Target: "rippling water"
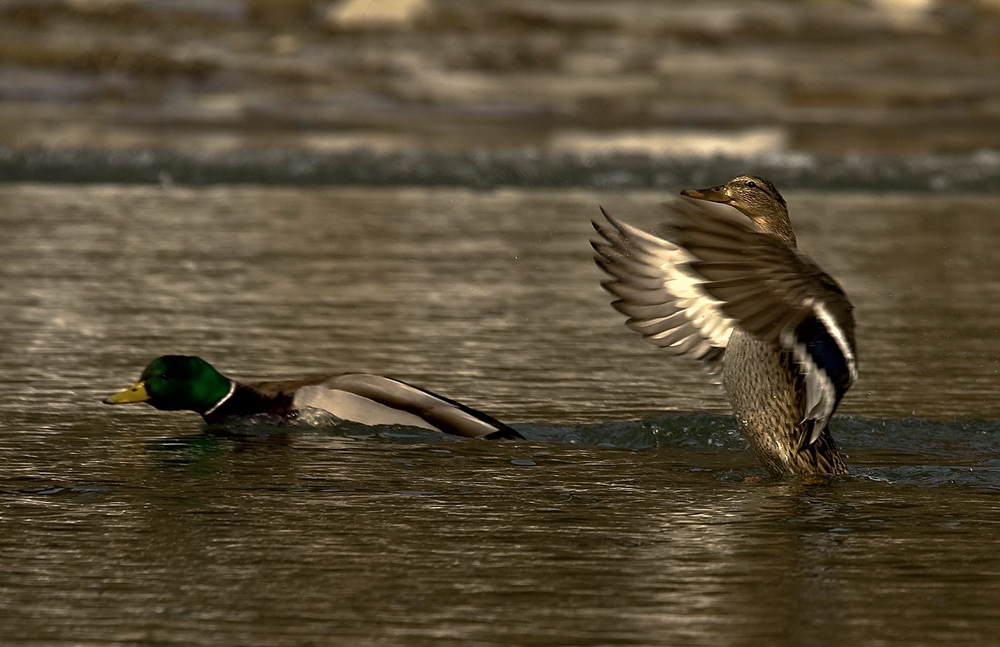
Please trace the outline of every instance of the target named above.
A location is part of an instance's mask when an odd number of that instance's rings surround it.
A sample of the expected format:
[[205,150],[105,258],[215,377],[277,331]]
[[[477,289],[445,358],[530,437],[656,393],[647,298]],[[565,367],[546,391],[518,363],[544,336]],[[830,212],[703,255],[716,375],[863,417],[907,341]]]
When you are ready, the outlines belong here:
[[[855,476],[820,484],[766,477],[729,418],[724,400],[695,367],[671,361],[627,331],[602,292],[587,241],[598,202],[628,222],[656,226],[661,193],[442,189],[205,188],[0,185],[0,279],[2,359],[0,418],[0,596],[5,642],[43,644],[483,644],[566,645],[613,644],[992,644],[997,636],[1000,562],[994,549],[1000,488],[1000,373],[1000,224],[995,194],[956,194],[787,191],[801,248],[841,281],[857,306],[861,377],[832,424]],[[132,381],[150,358],[167,352],[200,354],[235,378],[260,378],[318,372],[369,371],[393,375],[471,404],[517,426],[529,440],[497,443],[456,440],[404,429],[327,426],[282,433],[260,428],[229,438],[204,435],[195,414],[102,406],[100,398]]]

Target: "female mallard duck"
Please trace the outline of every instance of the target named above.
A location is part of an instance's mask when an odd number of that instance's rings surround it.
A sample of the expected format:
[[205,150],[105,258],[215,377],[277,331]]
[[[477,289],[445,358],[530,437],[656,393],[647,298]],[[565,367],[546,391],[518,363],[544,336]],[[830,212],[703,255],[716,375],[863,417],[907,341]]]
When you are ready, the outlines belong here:
[[[853,308],[841,287],[812,261],[798,252],[784,199],[768,179],[746,174],[715,188],[682,191],[689,200],[680,199],[669,206],[675,220],[665,239],[645,232],[604,214],[609,224],[593,223],[603,240],[593,241],[597,263],[611,278],[602,285],[618,299],[611,305],[629,317],[627,325],[652,343],[674,354],[699,359],[717,376],[719,371],[740,428],[771,474],[847,474],[847,469],[826,426],[833,412],[857,376]],[[724,209],[696,201],[706,201],[730,205],[749,218],[749,222]]]
[[145,402],[160,410],[190,410],[201,414],[206,423],[213,425],[260,415],[271,416],[277,420],[293,420],[301,409],[311,408],[325,411],[341,419],[369,425],[400,425],[424,428],[462,437],[497,439],[522,437],[517,431],[485,414],[449,399],[394,379],[372,374],[348,374],[282,381],[239,383],[223,375],[200,357],[172,355],[157,358],[148,365],[135,385],[107,398],[104,402],[110,404]]

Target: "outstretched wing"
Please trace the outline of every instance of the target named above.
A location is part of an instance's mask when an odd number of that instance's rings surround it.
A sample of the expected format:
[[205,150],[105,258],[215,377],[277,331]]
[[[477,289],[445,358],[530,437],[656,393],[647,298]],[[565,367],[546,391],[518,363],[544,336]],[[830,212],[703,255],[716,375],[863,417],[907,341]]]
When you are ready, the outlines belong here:
[[756,231],[747,223],[730,217],[718,208],[704,209],[696,218],[690,209],[675,209],[673,240],[697,259],[689,264],[691,269],[705,280],[703,289],[721,302],[722,311],[737,321],[740,328],[758,338],[772,343],[791,353],[805,378],[806,398],[803,421],[816,421],[806,442],[811,444],[819,437],[840,400],[857,378],[853,307],[840,286],[811,260],[776,238]]
[[591,241],[597,265],[612,278],[602,281],[602,286],[616,298],[611,306],[629,317],[625,324],[640,334],[649,342],[675,355],[701,360],[713,374],[719,375],[726,345],[736,321],[722,310],[722,302],[704,289],[705,279],[692,269],[691,264],[699,260],[681,246],[613,218],[601,207],[607,223],[592,222],[601,239]]
[[791,353],[804,377],[806,395],[803,422],[814,420],[807,444],[818,439],[841,398],[857,378],[853,309],[840,286],[812,261],[778,239],[754,230],[748,221],[731,208],[683,198],[667,204],[672,225],[664,238],[650,234],[605,215],[609,224],[593,223],[603,240],[592,241],[598,265],[612,277],[601,284],[618,299],[612,305],[630,318],[626,323],[653,343],[675,354],[693,356],[718,371],[733,326]]

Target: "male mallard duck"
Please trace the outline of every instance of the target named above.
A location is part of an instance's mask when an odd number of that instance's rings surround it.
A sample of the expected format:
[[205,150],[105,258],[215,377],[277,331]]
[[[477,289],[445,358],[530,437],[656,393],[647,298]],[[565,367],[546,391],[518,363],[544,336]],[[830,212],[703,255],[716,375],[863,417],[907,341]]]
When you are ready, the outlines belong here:
[[304,407],[324,410],[341,419],[369,425],[400,425],[423,428],[463,437],[498,439],[522,437],[517,431],[485,414],[454,401],[394,379],[372,374],[348,374],[281,381],[267,381],[242,384],[225,376],[200,357],[169,355],[157,358],[148,365],[135,385],[109,397],[103,402],[110,404],[145,402],[160,410],[190,410],[199,413],[210,426],[256,415],[267,415],[279,420],[292,420]]
[[[689,200],[679,199],[669,206],[675,221],[664,239],[614,219],[601,208],[609,224],[592,223],[603,240],[593,241],[598,266],[613,278],[601,284],[618,299],[611,305],[629,317],[627,325],[672,354],[700,359],[716,376],[720,373],[739,426],[771,474],[847,474],[846,466],[826,426],[838,404],[857,377],[853,307],[838,283],[798,250],[784,199],[769,180],[746,174],[712,189],[682,191]],[[706,201],[730,205],[749,218],[749,222],[724,209],[696,201]]]

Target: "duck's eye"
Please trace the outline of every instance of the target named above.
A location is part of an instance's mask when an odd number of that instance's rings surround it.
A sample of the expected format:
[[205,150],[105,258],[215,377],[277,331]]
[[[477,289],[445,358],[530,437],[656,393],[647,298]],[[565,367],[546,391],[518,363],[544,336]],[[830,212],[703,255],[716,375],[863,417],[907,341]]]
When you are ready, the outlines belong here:
[[753,181],[748,181],[745,185],[749,188],[757,188],[757,184]]

